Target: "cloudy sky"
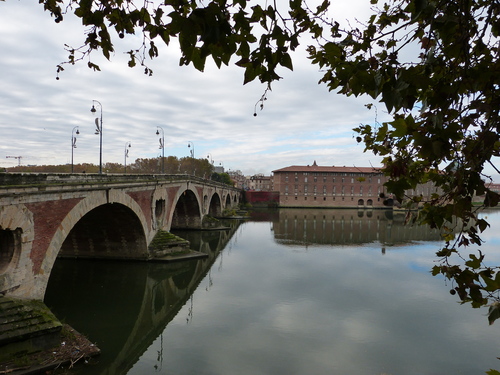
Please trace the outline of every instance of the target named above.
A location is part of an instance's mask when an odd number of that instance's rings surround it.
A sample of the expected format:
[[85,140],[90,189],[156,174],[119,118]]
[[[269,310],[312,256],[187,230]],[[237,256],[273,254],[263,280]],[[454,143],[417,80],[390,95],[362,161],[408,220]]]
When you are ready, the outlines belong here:
[[[319,165],[380,166],[380,158],[363,151],[363,146],[356,143],[352,129],[362,123],[374,123],[376,114],[365,106],[371,99],[347,98],[328,91],[326,86],[316,84],[322,75],[307,59],[303,46],[294,56],[294,71],[281,70],[282,80],[274,84],[264,108],[254,117],[254,107],[266,88],[257,81],[243,86],[243,68],[224,67],[220,70],[210,63],[202,74],[190,66],[179,67],[179,54],[175,40],[169,48],[161,48],[159,58],[149,64],[154,72],[152,77],[146,76],[141,68],[128,68],[125,51],[139,47],[139,39],[127,38],[116,47],[110,63],[96,53],[91,58],[101,66],[101,73],[88,69],[85,61],[72,66],[65,65],[65,70],[56,81],[56,65],[68,59],[63,45],[80,46],[84,38],[84,29],[76,17],[66,16],[63,22],[56,24],[40,5],[28,0],[0,1],[1,60],[0,111],[0,168],[18,165],[19,160],[6,156],[21,156],[21,165],[65,164],[71,162],[71,137],[76,126],[80,133],[74,155],[74,163],[99,163],[99,136],[95,134],[94,116],[90,111],[94,99],[103,105],[103,162],[124,163],[125,145],[131,141],[128,164],[139,158],[152,158],[160,155],[157,127],[164,129],[166,155],[189,156],[188,141],[194,146],[195,158],[210,157],[216,165],[223,165],[226,170],[240,170],[246,175],[257,173],[269,174],[273,170],[292,165],[308,165],[316,161]],[[356,0],[360,5],[356,8],[351,0],[332,1],[339,19],[352,18],[354,13],[360,19],[369,9],[369,0]],[[384,120],[384,107],[379,104],[377,120]]]

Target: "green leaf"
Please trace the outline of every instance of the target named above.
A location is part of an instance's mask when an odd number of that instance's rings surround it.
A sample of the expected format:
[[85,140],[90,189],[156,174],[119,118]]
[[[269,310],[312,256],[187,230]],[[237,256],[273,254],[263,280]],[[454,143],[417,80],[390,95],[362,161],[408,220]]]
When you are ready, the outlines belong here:
[[500,304],[499,302],[495,302],[491,305],[490,306],[488,312],[488,320],[490,325],[492,325],[500,316]]
[[280,65],[284,66],[293,71],[293,67],[292,60],[289,54],[287,53],[283,53],[285,54],[282,54],[280,61],[279,60]]

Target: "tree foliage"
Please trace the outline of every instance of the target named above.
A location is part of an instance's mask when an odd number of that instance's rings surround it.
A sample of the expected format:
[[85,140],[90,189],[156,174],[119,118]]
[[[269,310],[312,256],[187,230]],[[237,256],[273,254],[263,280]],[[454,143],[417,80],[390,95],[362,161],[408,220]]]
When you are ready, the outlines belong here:
[[[470,301],[475,306],[485,305],[500,287],[499,269],[484,266],[481,252],[465,257],[460,256],[460,248],[481,245],[480,234],[488,225],[472,203],[472,196],[484,196],[483,208],[498,205],[499,195],[489,188],[490,177],[484,174],[485,165],[489,165],[498,171],[493,158],[500,156],[499,123],[500,97],[498,81],[500,74],[499,61],[500,5],[497,0],[389,0],[384,3],[371,0],[371,14],[368,20],[351,20],[347,28],[329,15],[330,3],[326,0],[312,7],[302,0],[290,0],[287,5],[276,2],[263,6],[256,1],[238,0],[212,0],[206,3],[184,0],[145,1],[39,0],[59,23],[70,10],[88,27],[83,48],[69,48],[69,63],[88,58],[89,68],[100,69],[91,59],[91,52],[98,51],[109,59],[114,49],[114,40],[133,33],[142,35],[142,45],[129,52],[129,66],[141,65],[147,74],[152,74],[146,59],[158,57],[158,43],[170,44],[177,37],[181,52],[180,65],[191,64],[202,72],[208,56],[219,66],[233,62],[243,68],[244,83],[258,79],[269,87],[279,76],[280,67],[293,69],[290,53],[298,47],[300,38],[306,36],[312,41],[307,48],[310,60],[324,72],[321,82],[342,95],[363,96],[382,103],[393,120],[382,123],[364,124],[356,128],[358,142],[364,142],[367,150],[383,158],[383,170],[391,179],[386,188],[408,207],[420,206],[418,213],[409,211],[408,220],[444,229],[446,245],[438,254],[442,262],[433,269],[434,274],[443,274],[454,282],[454,290],[464,302]],[[428,202],[418,195],[409,199],[404,193],[431,180],[437,191]],[[61,63],[58,73],[64,69]]]
[[[202,178],[209,179],[213,172],[214,167],[205,159],[198,159],[187,157],[179,159],[174,156],[169,156],[165,158],[165,174],[187,174],[196,176]],[[133,163],[127,164],[127,173],[132,174],[161,174],[161,158],[137,158]],[[71,173],[71,166],[68,164],[64,165],[40,165],[18,166],[7,168],[8,172],[57,173]],[[74,173],[99,173],[99,166],[89,163],[75,164],[73,167]],[[118,163],[107,162],[103,164],[103,169],[104,173],[112,173],[121,174],[125,173],[125,165]]]

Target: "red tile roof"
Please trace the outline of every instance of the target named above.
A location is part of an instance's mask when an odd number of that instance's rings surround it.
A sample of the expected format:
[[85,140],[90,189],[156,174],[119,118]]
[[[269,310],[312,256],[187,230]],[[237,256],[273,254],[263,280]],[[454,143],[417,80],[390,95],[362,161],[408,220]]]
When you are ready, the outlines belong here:
[[380,168],[368,167],[354,167],[338,166],[318,166],[315,162],[313,165],[301,166],[296,165],[283,168],[273,171],[273,173],[288,172],[319,172],[321,173],[326,172],[349,173],[381,173]]

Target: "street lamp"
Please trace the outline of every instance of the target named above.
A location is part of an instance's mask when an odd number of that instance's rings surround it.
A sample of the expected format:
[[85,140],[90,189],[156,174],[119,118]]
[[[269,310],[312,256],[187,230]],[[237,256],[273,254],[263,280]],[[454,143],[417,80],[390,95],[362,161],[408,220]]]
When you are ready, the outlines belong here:
[[188,148],[190,148],[192,144],[192,149],[190,149],[191,158],[194,158],[195,154],[195,152],[194,143],[190,141],[188,141]]
[[124,172],[126,175],[127,171],[127,158],[129,153],[129,149],[131,146],[131,142],[129,141],[125,143],[124,160],[124,166],[125,170]]
[[162,174],[166,173],[164,171],[164,131],[162,127],[158,126],[157,127],[156,135],[160,135],[159,129],[160,131],[161,129],[161,136],[159,139],[159,149],[163,150],[162,151],[162,164],[161,162],[162,168]]
[[[74,157],[73,159],[74,153],[74,148],[76,148],[76,139],[77,141],[76,135],[80,135],[78,126],[77,126],[72,129],[71,145],[71,173],[75,172],[74,171]],[[76,129],[76,133],[75,131]]]
[[98,101],[93,99],[92,104],[91,112],[94,113],[96,112],[95,105],[94,107],[94,102],[98,104],[100,108],[100,122],[98,117],[95,120],[96,130],[95,134],[100,136],[100,149],[99,170],[99,174],[102,174],[102,135],[103,125],[102,116],[103,118],[102,104]]
[[209,153],[207,156],[207,158],[212,165],[213,165],[214,162],[213,161],[212,155]]

